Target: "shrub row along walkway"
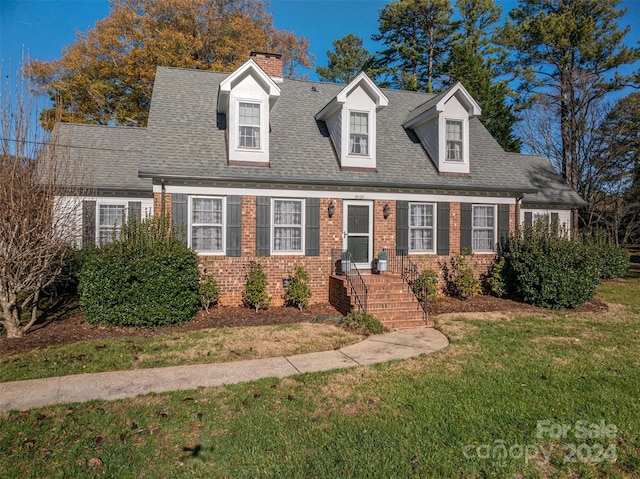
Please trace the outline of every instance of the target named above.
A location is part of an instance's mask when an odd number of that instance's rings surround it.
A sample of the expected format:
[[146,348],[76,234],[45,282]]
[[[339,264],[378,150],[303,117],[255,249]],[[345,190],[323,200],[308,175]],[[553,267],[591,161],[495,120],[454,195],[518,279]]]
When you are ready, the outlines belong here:
[[447,338],[439,331],[433,328],[419,328],[402,330],[372,336],[359,343],[335,350],[290,356],[232,362],[97,373],[1,383],[0,388],[0,412],[11,410],[22,410],[62,403],[82,402],[92,400],[114,400],[134,397],[142,394],[184,390],[238,383],[270,377],[282,378],[302,373],[324,371],[385,362],[396,359],[404,359],[434,352],[445,348],[448,344]]

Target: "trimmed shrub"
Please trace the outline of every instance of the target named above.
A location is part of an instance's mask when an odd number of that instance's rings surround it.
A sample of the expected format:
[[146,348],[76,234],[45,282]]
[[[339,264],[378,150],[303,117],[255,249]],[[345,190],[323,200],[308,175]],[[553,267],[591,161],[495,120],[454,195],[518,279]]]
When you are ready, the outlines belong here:
[[255,308],[256,312],[260,309],[266,309],[269,307],[271,299],[267,292],[267,276],[261,263],[252,260],[248,265],[245,285],[243,293],[243,301],[246,307]]
[[208,313],[211,306],[217,305],[220,295],[220,290],[214,277],[210,274],[204,274],[200,280],[199,287],[199,298],[203,309]]
[[480,280],[476,277],[473,269],[468,262],[468,255],[461,253],[454,253],[450,259],[450,266],[447,270],[447,289],[450,295],[465,300],[480,292],[481,288]]
[[284,298],[288,306],[289,305],[298,307],[301,311],[308,303],[308,301],[312,294],[311,290],[307,283],[309,276],[305,269],[301,266],[296,266],[293,276],[289,278],[288,284],[287,284]]
[[377,318],[367,313],[352,311],[342,319],[342,326],[349,331],[366,336],[373,334],[379,334],[385,331],[385,329]]
[[533,228],[525,228],[521,235],[511,239],[505,250],[506,272],[514,293],[525,302],[549,308],[574,308],[592,299],[600,279],[600,260],[593,248],[580,241],[569,239],[567,235],[539,221]]
[[483,278],[486,291],[491,294],[499,298],[505,296],[507,293],[507,281],[505,268],[506,262],[505,257],[500,255],[492,265]]
[[90,251],[82,266],[79,276],[80,306],[89,323],[103,323],[115,326],[130,326],[144,328],[159,327],[182,323],[192,319],[197,309],[199,276],[197,254],[183,243],[173,237],[166,222],[160,218],[148,218],[141,222],[131,221],[123,227],[119,240]]
[[435,301],[437,298],[439,293],[438,284],[438,273],[429,269],[421,270],[420,276],[412,283],[412,289],[418,300],[422,302],[431,301]]

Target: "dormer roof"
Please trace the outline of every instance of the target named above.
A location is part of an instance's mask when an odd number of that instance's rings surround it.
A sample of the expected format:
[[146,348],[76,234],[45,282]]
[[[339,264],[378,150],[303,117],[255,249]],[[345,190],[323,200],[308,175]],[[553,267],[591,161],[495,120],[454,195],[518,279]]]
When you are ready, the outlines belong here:
[[315,115],[315,120],[325,120],[346,103],[348,97],[356,88],[361,87],[372,99],[375,103],[377,109],[388,106],[389,100],[384,94],[364,72],[362,72],[340,91],[322,110]]
[[254,61],[251,58],[219,84],[219,88],[217,104],[217,109],[219,113],[227,113],[229,102],[229,96],[234,87],[250,74],[269,96],[270,108],[275,102],[280,95],[281,91],[279,87],[273,79]]
[[421,105],[409,112],[403,125],[404,128],[411,129],[438,114],[445,111],[445,105],[454,95],[458,99],[468,112],[470,118],[480,116],[482,112],[478,104],[460,82],[458,82],[450,88],[434,96]]

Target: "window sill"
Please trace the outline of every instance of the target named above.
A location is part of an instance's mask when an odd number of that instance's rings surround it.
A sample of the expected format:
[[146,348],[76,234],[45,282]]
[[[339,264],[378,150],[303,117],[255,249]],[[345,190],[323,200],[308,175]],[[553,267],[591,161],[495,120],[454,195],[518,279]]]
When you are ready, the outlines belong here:
[[226,252],[222,251],[196,251],[197,255],[200,256],[225,256],[226,254]]

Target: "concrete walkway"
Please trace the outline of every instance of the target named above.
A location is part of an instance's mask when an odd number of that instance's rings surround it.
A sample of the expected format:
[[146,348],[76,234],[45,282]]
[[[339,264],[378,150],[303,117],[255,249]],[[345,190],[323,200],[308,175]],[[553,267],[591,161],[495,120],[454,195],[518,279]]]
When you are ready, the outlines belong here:
[[361,342],[336,350],[280,357],[223,363],[203,364],[158,368],[83,374],[49,378],[0,383],[0,413],[12,410],[23,410],[63,403],[82,402],[92,400],[113,400],[133,397],[153,392],[158,393],[170,391],[185,390],[251,381],[269,377],[281,378],[303,373],[347,368],[413,357],[441,350],[448,345],[448,340],[441,332],[432,328],[415,328],[395,331],[369,337]]

